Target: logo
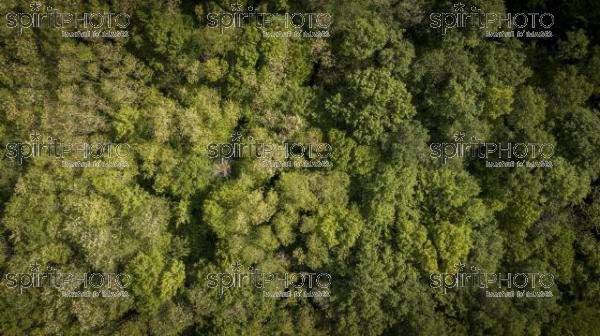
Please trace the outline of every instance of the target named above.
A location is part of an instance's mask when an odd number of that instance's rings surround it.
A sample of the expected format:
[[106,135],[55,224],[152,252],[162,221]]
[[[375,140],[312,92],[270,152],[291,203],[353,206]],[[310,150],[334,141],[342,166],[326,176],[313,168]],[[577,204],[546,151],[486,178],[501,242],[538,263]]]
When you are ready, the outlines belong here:
[[[431,143],[429,147],[431,157],[440,159],[444,165],[449,158],[460,157],[471,157],[475,158],[486,159],[486,163],[486,167],[491,168],[509,168],[513,167],[542,168],[551,168],[554,164],[550,161],[528,161],[522,159],[550,159],[554,154],[554,145],[550,143],[516,143],[512,142],[502,143],[484,142],[473,135],[470,142],[463,142],[465,136],[464,132],[460,132],[454,135],[455,143]],[[488,161],[487,159],[491,159],[510,160],[511,161]]]
[[246,273],[243,266],[236,263],[231,266],[231,272],[215,273],[209,273],[206,277],[209,288],[218,290],[221,296],[228,290],[243,288],[248,287],[262,290],[263,297],[277,297],[281,298],[296,297],[330,297],[329,289],[332,278],[329,273],[310,273],[312,272],[290,273],[286,272],[282,273],[262,272],[249,265]]
[[[328,13],[290,13],[276,14],[265,12],[258,12],[258,9],[251,6],[247,8],[247,12],[241,12],[242,8],[238,2],[231,5],[232,12],[226,12],[216,13],[212,12],[207,14],[207,27],[211,29],[219,29],[221,35],[226,29],[235,28],[241,28],[249,26],[263,29],[263,37],[329,37],[329,32],[328,30],[332,23],[332,16]],[[270,31],[264,30],[272,27],[283,27],[285,31]]]
[[[130,15],[126,13],[118,13],[106,12],[102,13],[96,12],[75,13],[63,12],[50,6],[44,6],[36,1],[30,4],[31,12],[27,13],[19,12],[11,12],[5,15],[7,28],[16,29],[17,35],[21,35],[24,29],[37,28],[44,28],[61,29],[63,37],[128,37],[128,31],[110,30],[113,29],[126,29],[130,24]],[[66,31],[62,29],[84,29],[81,31]]]
[[[527,273],[489,273],[475,266],[467,267],[463,263],[454,265],[456,269],[456,273],[430,273],[430,287],[437,289],[441,289],[443,294],[447,294],[448,290],[463,288],[467,287],[485,289],[485,297],[488,298],[525,298],[552,297],[553,293],[550,289],[555,285],[554,281],[555,277],[550,273],[531,272]],[[496,289],[496,291],[491,291],[487,289]]]
[[36,130],[30,134],[30,141],[26,143],[17,142],[5,144],[6,153],[5,157],[21,166],[25,160],[34,157],[46,156],[64,159],[72,154],[76,155],[80,155],[83,160],[96,160],[94,161],[61,161],[62,167],[127,167],[129,162],[123,161],[106,161],[100,160],[114,157],[121,158],[126,157],[130,155],[130,145],[126,143],[65,143],[56,138],[48,137],[46,142],[41,141],[42,137]]
[[[554,24],[554,15],[550,13],[490,13],[484,12],[475,6],[470,6],[470,11],[466,11],[466,5],[460,2],[453,5],[453,12],[447,13],[430,13],[430,27],[434,29],[441,29],[443,36],[449,29],[469,27],[476,27],[480,29],[488,29],[491,31],[486,31],[486,37],[515,37],[515,33],[514,29],[550,29]],[[524,30],[516,32],[516,37],[552,37],[552,31],[535,31]],[[492,31],[492,30],[508,29],[508,31]]]
[[[82,273],[78,274],[61,272],[48,264],[44,273],[38,262],[33,262],[29,273],[6,273],[4,276],[7,288],[17,289],[20,295],[26,290],[30,288],[39,288],[43,287],[60,289],[63,297],[125,297],[129,296],[129,292],[122,290],[127,288],[131,283],[131,276],[125,273]],[[80,291],[67,291],[66,288],[80,288],[84,289]],[[115,288],[117,291],[110,291]]]
[[220,163],[217,168],[225,177],[230,171],[229,161],[232,159],[247,158],[255,158],[261,160],[260,166],[264,168],[311,168],[328,167],[332,165],[329,159],[333,152],[333,147],[327,143],[293,143],[285,142],[281,144],[269,143],[257,140],[250,136],[244,141],[242,141],[242,135],[238,132],[234,132],[231,137],[231,143],[211,143],[207,145],[208,157],[213,159],[220,158]]

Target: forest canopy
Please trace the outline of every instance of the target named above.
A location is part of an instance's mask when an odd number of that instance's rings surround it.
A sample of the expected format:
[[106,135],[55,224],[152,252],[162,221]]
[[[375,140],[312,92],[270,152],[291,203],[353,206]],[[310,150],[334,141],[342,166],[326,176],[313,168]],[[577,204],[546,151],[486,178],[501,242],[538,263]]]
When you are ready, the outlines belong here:
[[[227,1],[28,1],[0,1],[0,335],[598,335],[600,307],[600,2],[543,0],[441,1],[426,0],[328,1],[311,0]],[[494,297],[486,292],[534,290],[545,297]],[[516,288],[516,274],[526,274],[528,285]],[[475,274],[494,274],[495,279],[475,280]],[[251,281],[256,274],[265,277],[260,286]],[[101,297],[85,297],[100,288]]]

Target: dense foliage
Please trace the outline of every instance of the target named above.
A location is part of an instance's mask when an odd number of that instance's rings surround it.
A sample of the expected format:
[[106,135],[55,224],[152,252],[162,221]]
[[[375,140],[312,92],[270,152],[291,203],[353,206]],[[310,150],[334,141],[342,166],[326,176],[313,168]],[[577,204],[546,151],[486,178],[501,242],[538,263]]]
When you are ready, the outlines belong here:
[[[22,293],[0,285],[0,333],[4,335],[91,334],[144,335],[210,334],[241,335],[597,335],[600,329],[600,7],[595,1],[468,1],[486,12],[548,11],[556,15],[552,38],[486,38],[474,27],[449,30],[445,35],[429,26],[429,12],[452,12],[452,2],[426,0],[241,2],[269,12],[330,12],[333,19],[330,38],[266,38],[253,26],[221,31],[207,27],[206,14],[230,9],[227,1],[91,1],[87,2],[55,1],[54,6],[72,12],[103,10],[132,13],[129,38],[64,38],[57,29],[25,29],[21,35],[1,24],[0,30],[0,141],[4,157],[7,143],[26,142],[33,131],[74,143],[109,141],[133,145],[129,168],[64,168],[56,158],[36,156],[19,165],[9,159],[0,160],[0,272],[25,273],[34,262],[72,272],[127,272],[133,278],[129,298],[64,298],[56,288],[32,288]],[[485,299],[477,289],[454,290],[445,294],[429,286],[431,272],[452,272],[460,262],[494,272],[539,271],[557,276],[552,299]],[[491,169],[475,158],[454,158],[445,164],[430,156],[429,143],[450,142],[457,133],[498,141],[547,142],[556,146],[553,169]],[[220,292],[207,287],[206,274],[228,270],[235,262],[269,272],[323,271],[332,275],[331,298],[264,298],[254,287]],[[207,157],[208,143],[229,143],[234,132],[275,143],[286,141],[330,143],[334,150],[331,168],[259,168],[251,157],[222,162]],[[29,1],[0,1],[0,12],[29,11]]]

